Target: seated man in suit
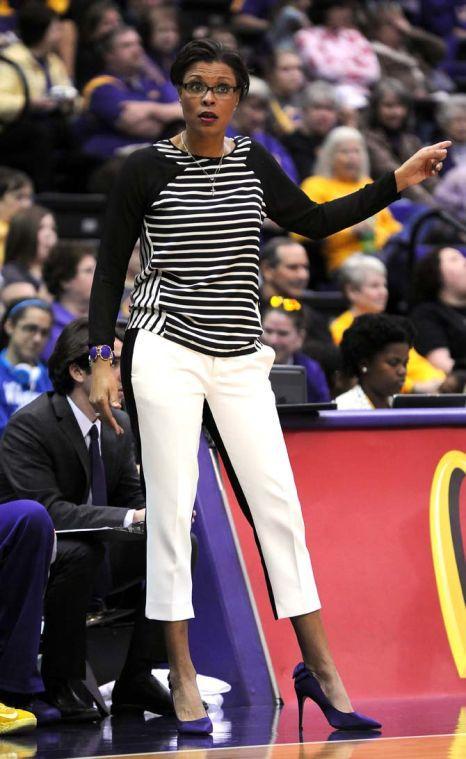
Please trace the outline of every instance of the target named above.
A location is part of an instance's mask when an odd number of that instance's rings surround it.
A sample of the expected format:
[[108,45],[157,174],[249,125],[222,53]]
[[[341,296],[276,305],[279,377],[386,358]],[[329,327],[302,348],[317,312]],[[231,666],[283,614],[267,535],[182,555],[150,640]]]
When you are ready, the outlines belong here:
[[[0,503],[18,499],[33,499],[46,507],[56,530],[82,528],[119,527],[145,520],[145,505],[135,458],[133,440],[127,415],[119,410],[114,412],[126,434],[117,437],[111,429],[102,425],[89,401],[90,375],[88,356],[88,324],[85,318],[70,323],[60,336],[49,362],[49,371],[55,392],[45,393],[19,411],[10,419],[1,442],[0,455]],[[45,624],[43,646],[42,673],[48,701],[60,710],[65,720],[86,721],[98,718],[100,714],[82,683],[85,673],[86,614],[99,572],[108,581],[109,577],[121,575],[129,565],[133,573],[127,580],[145,576],[145,552],[138,543],[127,543],[116,552],[106,551],[103,543],[83,539],[58,536],[57,559],[52,567],[44,605]],[[144,709],[161,714],[173,713],[169,692],[149,673],[156,664],[166,659],[160,623],[145,619],[143,591],[126,661],[115,686],[113,697],[113,711]]]

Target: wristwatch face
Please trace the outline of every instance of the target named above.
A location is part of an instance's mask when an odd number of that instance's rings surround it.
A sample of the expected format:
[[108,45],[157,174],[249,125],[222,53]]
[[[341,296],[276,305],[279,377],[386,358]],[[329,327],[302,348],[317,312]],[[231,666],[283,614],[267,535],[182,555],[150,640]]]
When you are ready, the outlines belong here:
[[113,354],[111,347],[107,345],[98,346],[98,347],[94,346],[90,348],[89,356],[91,361],[94,363],[99,355],[103,360],[109,360],[112,358]]

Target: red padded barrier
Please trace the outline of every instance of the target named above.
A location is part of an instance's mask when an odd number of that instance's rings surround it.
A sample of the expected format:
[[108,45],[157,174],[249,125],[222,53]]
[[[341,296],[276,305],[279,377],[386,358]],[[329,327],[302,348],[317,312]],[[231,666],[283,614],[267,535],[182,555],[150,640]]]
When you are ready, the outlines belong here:
[[[440,608],[433,566],[429,527],[429,498],[434,472],[442,456],[451,449],[466,450],[466,431],[460,428],[437,427],[433,428],[287,431],[285,437],[303,507],[307,537],[323,607],[323,615],[334,656],[352,698],[383,698],[466,693],[466,681],[459,677],[450,649]],[[291,672],[300,655],[288,621],[273,619],[258,557],[250,528],[240,513],[228,484],[227,491],[282,697],[287,702],[293,697]],[[466,516],[463,485],[461,492],[461,520],[464,528]]]

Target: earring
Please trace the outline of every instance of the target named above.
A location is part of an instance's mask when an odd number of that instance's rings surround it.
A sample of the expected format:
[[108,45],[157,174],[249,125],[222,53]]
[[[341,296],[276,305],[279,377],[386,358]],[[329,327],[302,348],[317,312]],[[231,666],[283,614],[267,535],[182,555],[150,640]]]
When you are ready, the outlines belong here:
[[367,366],[362,366],[361,369],[362,373],[367,373],[368,369]]

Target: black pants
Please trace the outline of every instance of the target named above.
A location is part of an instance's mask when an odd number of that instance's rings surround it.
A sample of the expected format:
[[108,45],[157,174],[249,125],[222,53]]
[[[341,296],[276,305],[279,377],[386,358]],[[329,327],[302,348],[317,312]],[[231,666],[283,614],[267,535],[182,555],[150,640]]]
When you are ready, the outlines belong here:
[[[43,642],[42,675],[45,681],[52,678],[81,679],[85,678],[86,644],[86,616],[98,572],[105,555],[104,545],[100,543],[59,537],[57,557],[52,566],[44,604],[45,621]],[[137,603],[136,619],[124,669],[124,676],[141,671],[147,671],[167,659],[162,623],[145,618],[145,586],[142,586]],[[109,552],[112,580],[115,587],[137,580],[144,581],[146,572],[146,555],[144,543],[128,543],[112,544]],[[193,567],[197,553],[195,539],[193,535]]]

